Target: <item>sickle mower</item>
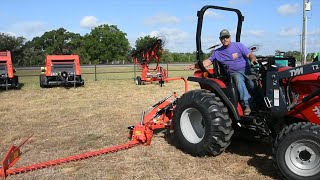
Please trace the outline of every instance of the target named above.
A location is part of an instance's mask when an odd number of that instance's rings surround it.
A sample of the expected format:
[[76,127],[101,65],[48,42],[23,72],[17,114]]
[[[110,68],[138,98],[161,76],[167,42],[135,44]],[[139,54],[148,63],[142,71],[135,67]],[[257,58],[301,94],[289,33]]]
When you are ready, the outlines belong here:
[[[145,83],[146,82],[159,82],[160,86],[161,86],[166,82],[168,81],[167,76],[167,70],[159,65],[161,53],[162,53],[162,40],[160,39],[154,39],[156,40],[146,47],[138,50],[133,53],[132,56],[132,62],[140,67],[141,71],[141,76],[137,76],[135,80],[137,86]],[[156,68],[152,69],[149,68],[149,64],[153,59],[156,63]]]
[[14,74],[15,70],[12,65],[11,52],[9,51],[3,51],[5,52],[0,52],[0,87],[5,87],[6,89],[11,88],[19,88],[20,86],[18,80],[18,76],[17,76]]

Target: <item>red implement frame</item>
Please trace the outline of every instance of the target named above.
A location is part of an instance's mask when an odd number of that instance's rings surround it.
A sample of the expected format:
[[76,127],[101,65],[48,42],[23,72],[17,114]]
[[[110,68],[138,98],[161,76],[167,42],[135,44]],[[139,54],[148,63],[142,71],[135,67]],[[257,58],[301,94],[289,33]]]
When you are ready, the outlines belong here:
[[[167,82],[167,76],[168,74],[166,69],[159,66],[160,59],[159,54],[163,53],[162,52],[161,45],[162,47],[162,41],[163,40],[159,39],[157,41],[147,48],[139,51],[133,54],[132,57],[132,62],[135,64],[139,65],[139,66],[141,70],[141,75],[140,77],[142,82],[161,82],[159,83]],[[155,69],[150,69],[149,67],[149,63],[154,59],[156,63],[156,65]],[[151,71],[155,72],[155,74],[152,74]],[[141,58],[142,56],[142,59],[138,59]]]
[[[8,176],[27,172],[45,168],[57,165],[74,161],[77,161],[97,156],[104,154],[116,152],[122,150],[128,149],[142,144],[146,145],[150,145],[154,130],[159,129],[172,128],[171,123],[173,116],[173,110],[175,107],[177,96],[175,92],[174,94],[170,96],[165,98],[154,105],[148,110],[143,112],[140,122],[135,125],[130,127],[129,137],[131,137],[131,141],[125,144],[114,146],[99,150],[88,152],[81,154],[58,159],[34,164],[16,168],[12,168],[16,162],[17,162],[21,155],[20,147],[29,139],[33,136],[32,135],[25,140],[18,146],[12,145],[9,149],[4,158],[1,162],[0,177],[4,178]],[[185,91],[188,91],[188,86],[187,82],[185,78],[173,78],[170,80],[183,80],[185,84]]]
[[8,73],[8,77],[11,78],[15,77],[14,76],[14,72],[12,64],[11,53],[10,51],[2,51],[4,52],[0,52],[0,63],[2,63],[6,64]]
[[52,66],[54,63],[58,63],[61,64],[65,63],[69,61],[74,62],[75,66],[75,71],[76,75],[81,75],[80,63],[79,56],[77,55],[47,55],[46,58],[45,62],[46,66],[46,70],[45,75],[48,76],[52,76]]

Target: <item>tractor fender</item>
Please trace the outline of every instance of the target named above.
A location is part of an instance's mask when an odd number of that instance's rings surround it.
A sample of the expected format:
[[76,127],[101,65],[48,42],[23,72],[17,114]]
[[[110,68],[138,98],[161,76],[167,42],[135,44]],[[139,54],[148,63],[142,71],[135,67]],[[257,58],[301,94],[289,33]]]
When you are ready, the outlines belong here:
[[207,85],[213,89],[217,92],[217,96],[219,96],[225,104],[227,108],[228,108],[231,113],[232,117],[237,121],[241,120],[240,119],[240,117],[236,108],[228,98],[224,92],[222,90],[220,85],[216,82],[206,78],[192,77],[188,77],[188,81],[198,82],[199,84],[203,84]]

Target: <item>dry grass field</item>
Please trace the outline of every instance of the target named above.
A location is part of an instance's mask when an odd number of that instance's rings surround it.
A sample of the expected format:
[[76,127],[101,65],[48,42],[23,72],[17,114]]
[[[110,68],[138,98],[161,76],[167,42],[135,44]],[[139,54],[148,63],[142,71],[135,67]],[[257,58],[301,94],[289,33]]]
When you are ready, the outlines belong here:
[[[163,98],[171,94],[175,91],[179,94],[183,94],[184,86],[182,81],[170,82],[163,87],[155,84],[136,86],[133,80],[104,80],[101,76],[98,81],[94,81],[92,76],[84,76],[86,86],[78,88],[61,88],[63,87],[40,89],[37,77],[26,77],[19,79],[24,85],[21,90],[0,91],[0,97],[2,101],[0,111],[0,157],[2,158],[11,144],[17,144],[30,135],[35,134],[21,149],[24,154],[15,166],[17,167],[96,150],[128,142],[128,132],[127,127],[135,124],[140,120],[141,112]],[[235,139],[225,153],[215,157],[193,157],[175,148],[169,136],[161,132],[154,135],[150,146],[140,146],[130,149],[57,166],[17,175],[7,177],[8,180],[19,179],[218,179],[228,180],[239,179],[273,179],[277,178],[275,170],[273,169],[270,155],[271,151],[271,145],[262,143],[256,143]],[[190,83],[190,88],[195,89],[198,85]],[[192,71],[185,74],[192,75]]]

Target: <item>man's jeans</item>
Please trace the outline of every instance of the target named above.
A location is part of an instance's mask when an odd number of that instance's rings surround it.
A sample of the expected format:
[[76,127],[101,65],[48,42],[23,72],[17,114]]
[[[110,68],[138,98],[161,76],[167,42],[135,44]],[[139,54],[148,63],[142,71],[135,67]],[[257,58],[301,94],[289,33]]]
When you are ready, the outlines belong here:
[[252,92],[254,88],[254,84],[253,83],[248,77],[245,73],[244,71],[242,72],[235,72],[230,74],[231,77],[235,82],[239,93],[240,99],[241,102],[242,100],[245,106],[249,106],[249,100],[251,97],[249,92]]

